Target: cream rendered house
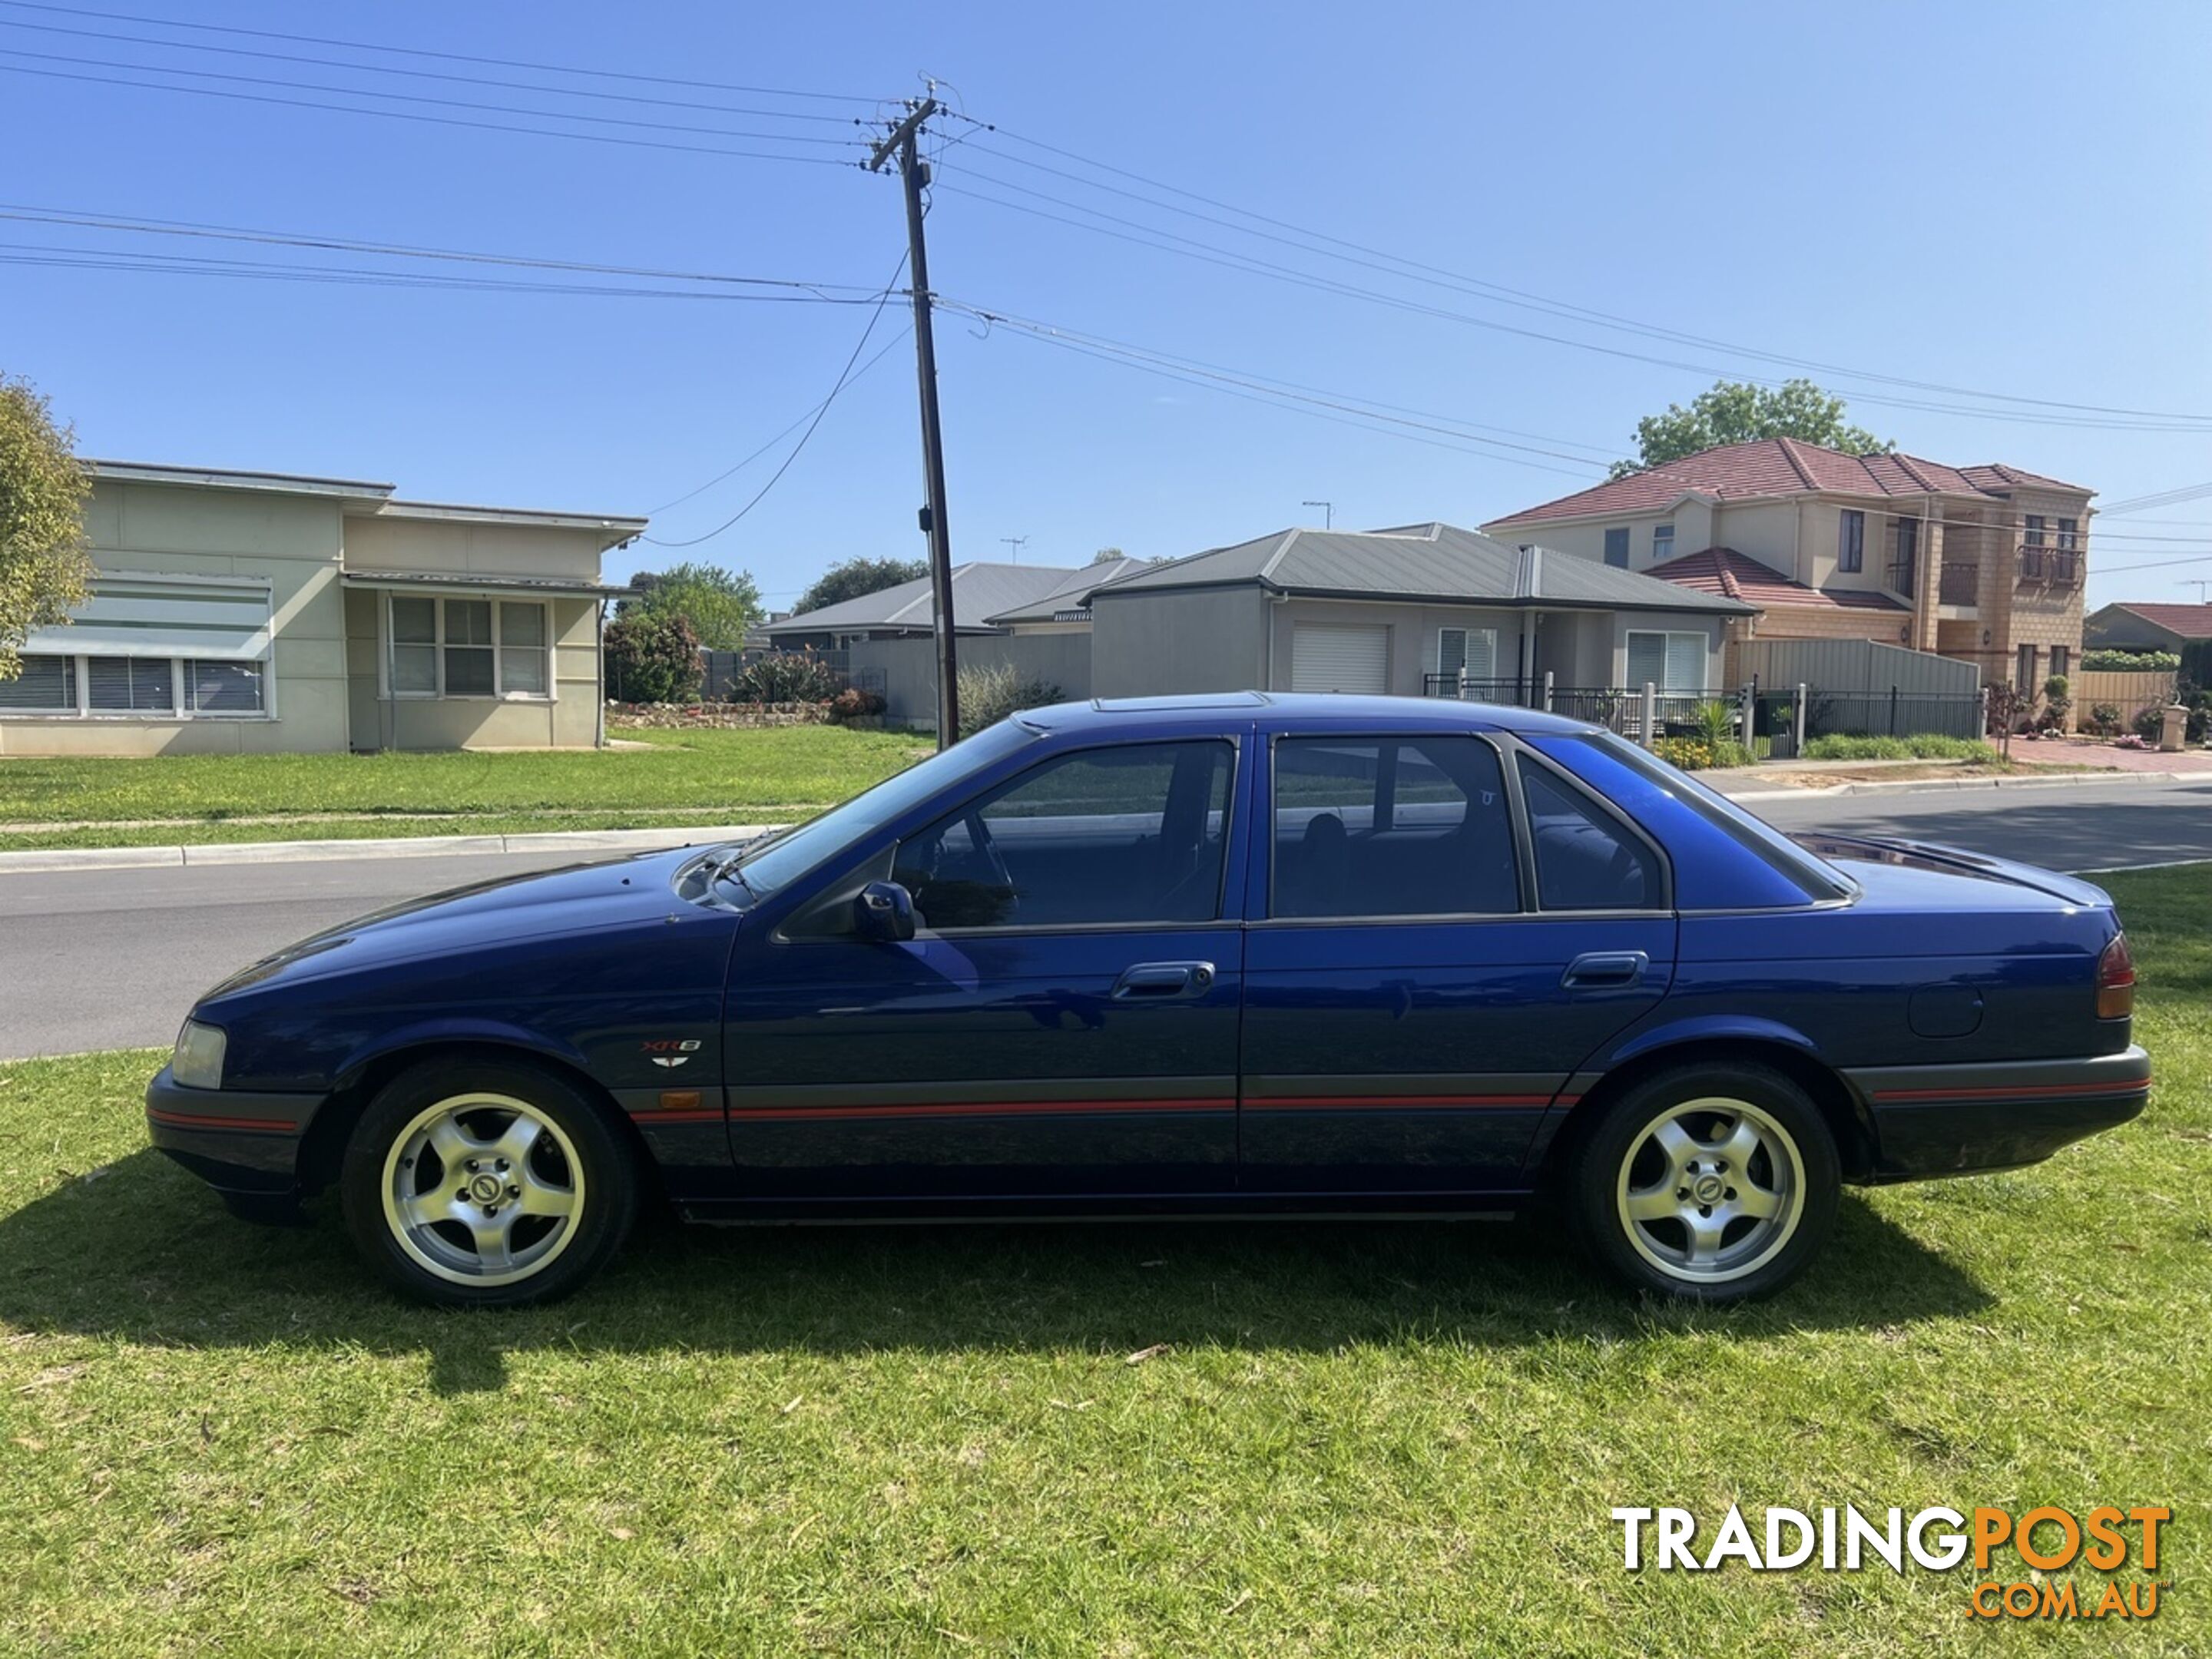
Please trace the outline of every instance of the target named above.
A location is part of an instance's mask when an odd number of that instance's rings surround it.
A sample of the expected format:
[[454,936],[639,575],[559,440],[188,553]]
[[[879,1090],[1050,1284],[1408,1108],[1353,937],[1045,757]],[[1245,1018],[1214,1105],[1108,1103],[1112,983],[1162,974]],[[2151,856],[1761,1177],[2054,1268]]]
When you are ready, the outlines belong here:
[[86,520],[96,573],[92,596],[69,625],[35,632],[24,647],[22,677],[0,684],[0,756],[589,747],[602,742],[602,601],[622,590],[602,582],[601,556],[644,530],[645,519],[397,501],[389,484],[333,478],[99,461]]

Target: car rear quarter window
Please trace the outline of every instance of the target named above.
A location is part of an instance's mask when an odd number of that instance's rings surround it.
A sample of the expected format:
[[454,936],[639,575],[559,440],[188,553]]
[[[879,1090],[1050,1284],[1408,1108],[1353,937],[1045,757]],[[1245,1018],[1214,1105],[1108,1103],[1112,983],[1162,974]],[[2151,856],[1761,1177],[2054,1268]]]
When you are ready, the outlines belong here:
[[1663,902],[1662,869],[1651,847],[1613,814],[1525,754],[1517,757],[1524,805],[1534,858],[1540,908],[1546,910],[1632,910],[1659,908]]
[[1683,909],[1778,908],[1846,898],[1854,890],[1845,878],[1749,812],[1619,738],[1541,735],[1527,739],[1530,746],[1559,764],[1660,842],[1673,863],[1674,906]]
[[1481,739],[1449,734],[1399,738],[1285,737],[1273,747],[1271,915],[1280,918],[1502,914],[1522,908],[1510,811],[1497,750]]

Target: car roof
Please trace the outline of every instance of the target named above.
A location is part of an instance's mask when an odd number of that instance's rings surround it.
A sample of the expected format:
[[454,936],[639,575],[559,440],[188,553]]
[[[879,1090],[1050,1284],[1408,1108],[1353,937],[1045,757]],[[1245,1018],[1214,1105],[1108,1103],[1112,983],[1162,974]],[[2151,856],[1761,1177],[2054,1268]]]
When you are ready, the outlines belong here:
[[1027,710],[1016,718],[1039,733],[1104,732],[1122,726],[1164,726],[1223,730],[1255,722],[1267,731],[1349,723],[1380,728],[1496,730],[1529,733],[1582,734],[1596,729],[1584,723],[1540,710],[1452,699],[1364,695],[1232,691],[1071,702]]

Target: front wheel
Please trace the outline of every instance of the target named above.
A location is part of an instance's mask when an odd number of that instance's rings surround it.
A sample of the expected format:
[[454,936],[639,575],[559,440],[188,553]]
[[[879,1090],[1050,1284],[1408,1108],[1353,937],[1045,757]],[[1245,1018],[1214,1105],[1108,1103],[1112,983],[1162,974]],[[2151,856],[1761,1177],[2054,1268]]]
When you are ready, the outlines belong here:
[[588,1097],[560,1074],[521,1061],[429,1061],[398,1077],[373,1099],[349,1140],[339,1184],[348,1225],[362,1254],[396,1287],[419,1299],[453,1306],[513,1306],[550,1301],[575,1290],[615,1252],[632,1224],[637,1206],[637,1173],[632,1151]]
[[1644,1079],[1611,1103],[1577,1148],[1570,1169],[1571,1200],[1577,1231],[1597,1263],[1635,1286],[1679,1298],[1719,1304],[1771,1294],[1796,1276],[1819,1250],[1832,1225],[1840,1193],[1840,1165],[1833,1135],[1818,1108],[1792,1080],[1769,1067],[1745,1063],[1684,1067]]

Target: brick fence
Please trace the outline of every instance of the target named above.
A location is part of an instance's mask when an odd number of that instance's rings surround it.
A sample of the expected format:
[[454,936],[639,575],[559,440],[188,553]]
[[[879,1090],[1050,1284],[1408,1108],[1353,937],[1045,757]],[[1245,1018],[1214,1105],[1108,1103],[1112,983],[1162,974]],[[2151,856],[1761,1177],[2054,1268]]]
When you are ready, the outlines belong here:
[[626,703],[610,702],[606,707],[609,728],[690,728],[753,729],[830,723],[831,716],[828,702],[740,703]]

